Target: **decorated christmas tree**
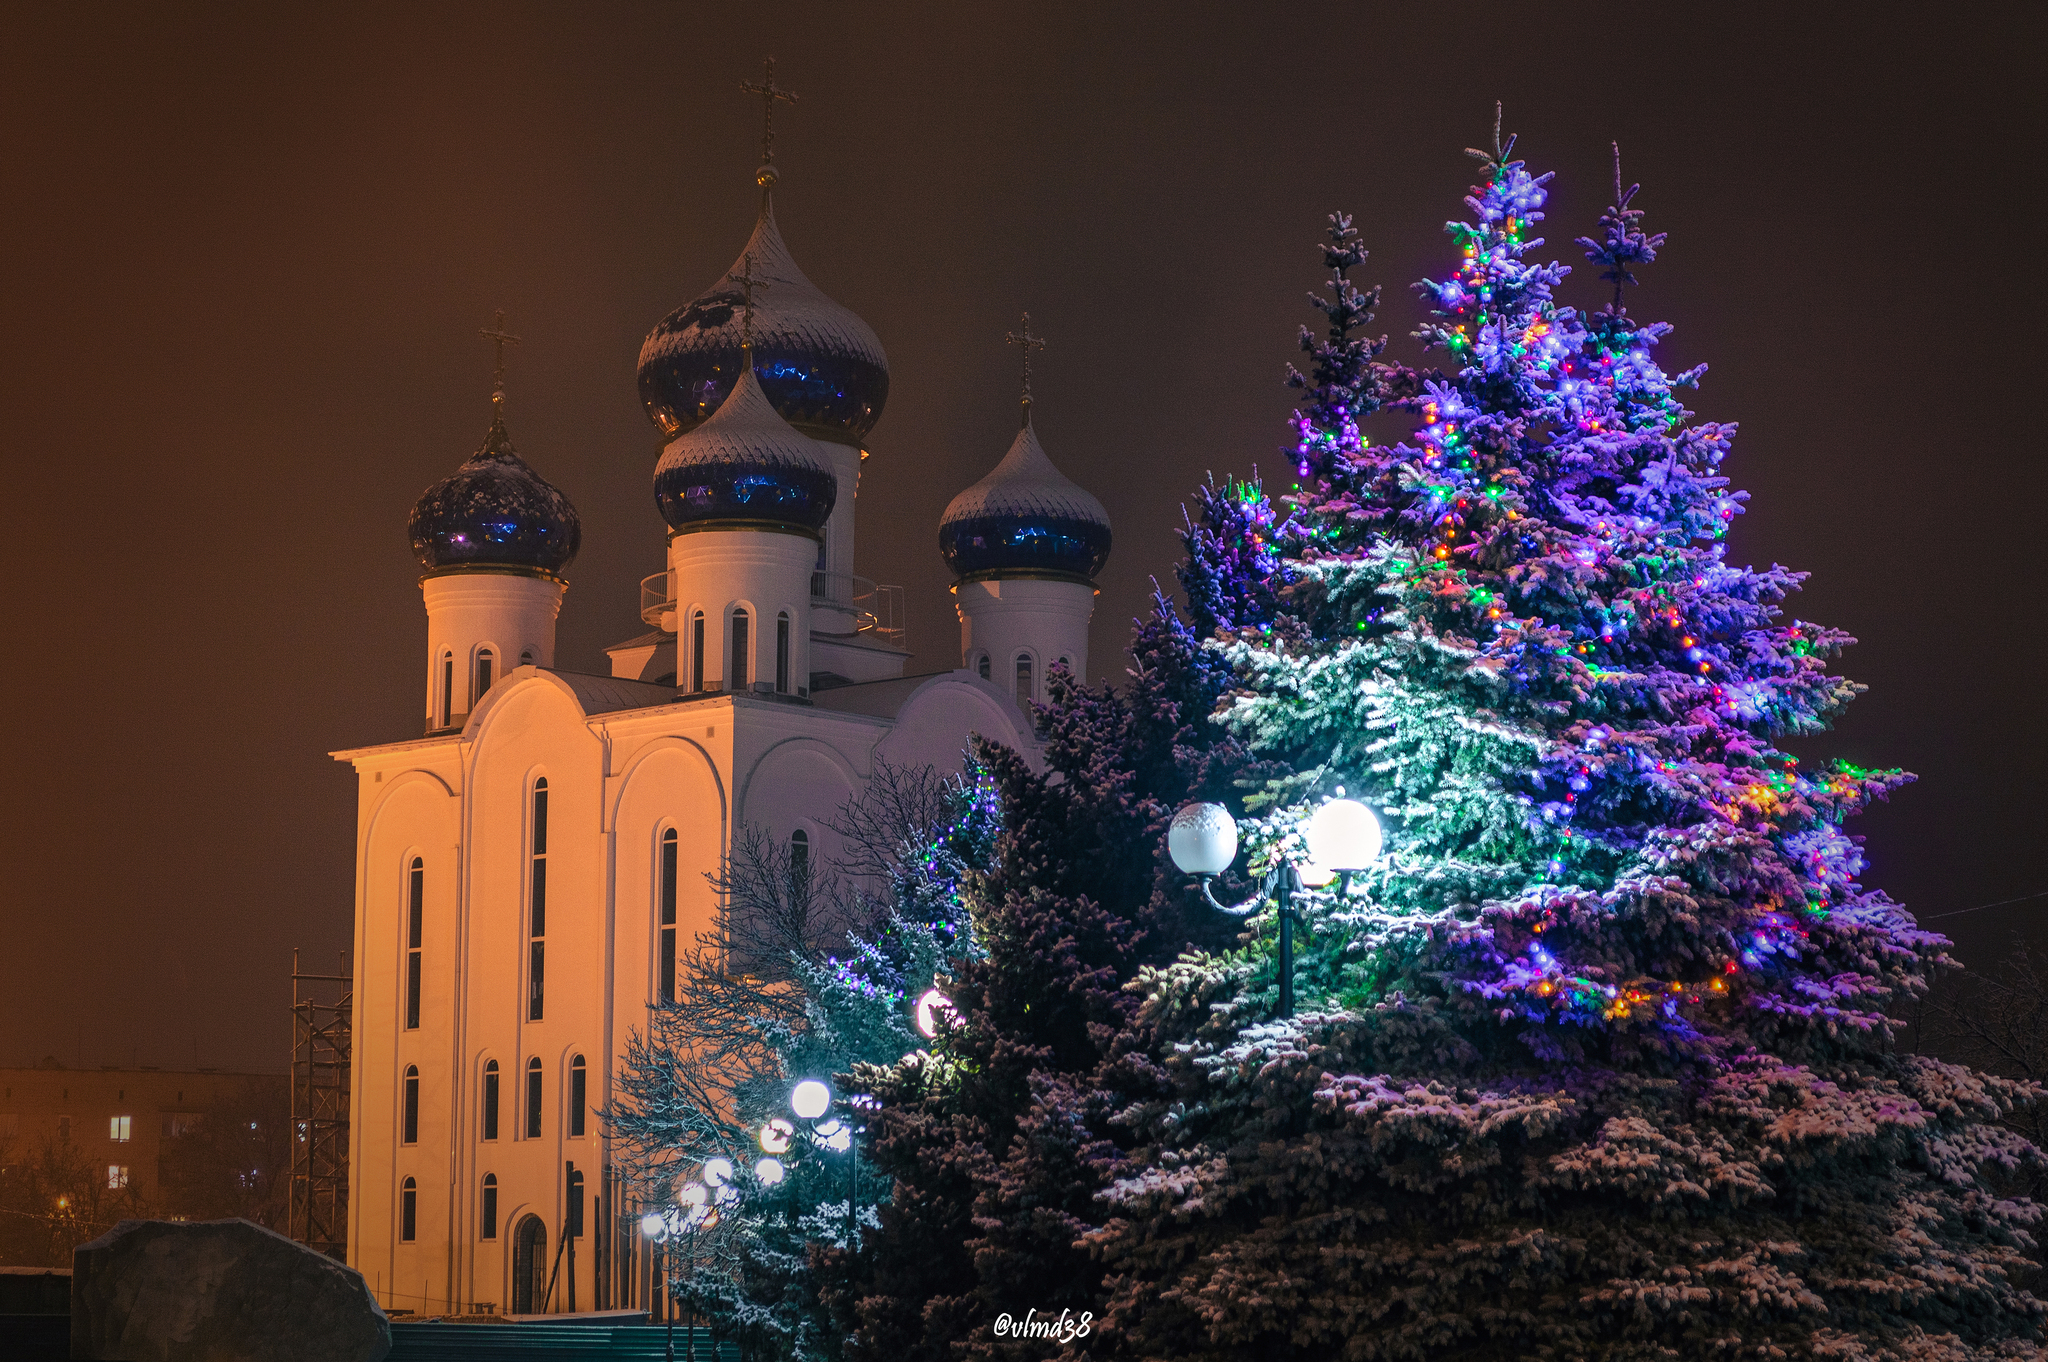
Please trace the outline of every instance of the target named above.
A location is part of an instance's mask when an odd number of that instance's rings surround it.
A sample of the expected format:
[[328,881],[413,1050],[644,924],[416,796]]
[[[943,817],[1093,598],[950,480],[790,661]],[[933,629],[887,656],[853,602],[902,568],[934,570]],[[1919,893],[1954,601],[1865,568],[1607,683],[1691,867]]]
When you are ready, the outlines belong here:
[[[1993,1175],[2041,1158],[1997,1122],[2033,1097],[2027,1087],[1896,1050],[1886,1009],[1923,989],[1946,944],[1858,879],[1863,857],[1843,821],[1902,782],[1900,773],[1802,764],[1777,743],[1822,730],[1860,688],[1827,670],[1849,638],[1782,613],[1800,573],[1732,566],[1723,539],[1743,500],[1719,471],[1735,429],[1696,419],[1680,402],[1704,369],[1667,376],[1654,356],[1669,327],[1631,317],[1625,293],[1659,249],[1621,183],[1586,252],[1613,288],[1604,309],[1584,317],[1555,296],[1569,271],[1536,255],[1547,189],[1495,134],[1445,277],[1416,286],[1433,317],[1419,334],[1447,369],[1414,381],[1347,336],[1366,320],[1362,294],[1332,316],[1291,447],[1301,484],[1271,532],[1272,564],[1243,620],[1220,608],[1213,648],[1237,679],[1216,720],[1278,772],[1239,800],[1253,868],[1302,857],[1302,821],[1339,792],[1380,810],[1390,850],[1373,870],[1296,897],[1308,930],[1294,968],[1299,1016],[1274,1017],[1275,962],[1266,944],[1148,972],[1131,1045],[1171,1076],[1167,1092],[1118,1108],[1116,1122],[1144,1141],[1102,1196],[1113,1219],[1085,1238],[1108,1272],[1094,1357],[1964,1357],[2037,1355],[2044,1308],[2028,1291],[2036,1207],[1999,1197]],[[1355,417],[1388,398],[1416,419],[1408,440],[1375,447]]]

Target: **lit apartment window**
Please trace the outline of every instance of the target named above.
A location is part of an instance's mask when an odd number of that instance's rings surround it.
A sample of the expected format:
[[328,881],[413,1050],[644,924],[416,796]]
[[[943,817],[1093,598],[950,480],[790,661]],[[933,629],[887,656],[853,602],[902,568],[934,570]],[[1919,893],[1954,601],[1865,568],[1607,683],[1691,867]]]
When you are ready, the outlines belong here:
[[545,929],[547,872],[548,788],[545,778],[538,778],[535,783],[532,800],[529,990],[529,1021],[542,1020],[544,1011]]
[[777,616],[775,688],[777,693],[787,694],[790,688],[789,681],[791,638],[790,617],[786,611]]
[[705,614],[700,610],[692,615],[690,648],[691,660],[691,692],[695,693],[704,691]]
[[411,862],[408,880],[408,921],[407,936],[406,1029],[418,1029],[420,1016],[423,919],[423,888],[424,876],[423,859],[416,857]]
[[480,1203],[480,1239],[495,1240],[497,1236],[498,1216],[498,1183],[494,1174],[487,1173],[483,1176]]
[[736,692],[746,690],[750,682],[750,617],[745,610],[734,610],[731,622],[731,647],[728,660],[729,690]]
[[662,835],[659,901],[660,942],[659,997],[664,1002],[675,1002],[678,864],[678,836],[676,830],[670,828]]
[[415,1242],[417,1225],[417,1185],[413,1177],[406,1177],[401,1184],[400,1233],[400,1241],[408,1243]]
[[584,1137],[587,1099],[587,1075],[585,1059],[582,1055],[575,1055],[571,1063],[569,1106],[569,1136],[574,1137]]
[[495,1141],[498,1137],[499,1115],[500,1069],[497,1060],[490,1060],[485,1063],[482,1079],[482,1129],[481,1138],[486,1141]]
[[129,1166],[109,1164],[108,1169],[107,1187],[111,1190],[125,1189],[129,1184]]
[[491,649],[480,649],[476,656],[475,667],[475,689],[471,708],[474,709],[481,701],[493,682],[494,676],[494,656]]
[[1032,660],[1029,654],[1019,653],[1015,660],[1015,695],[1020,704],[1029,701],[1033,694],[1033,669]]
[[535,1057],[528,1062],[525,1113],[525,1131],[527,1139],[540,1139],[542,1132],[542,1092],[543,1072],[541,1058]]
[[418,1067],[409,1065],[405,1070],[404,1079],[401,1144],[417,1144],[419,1117],[419,1092],[420,1084]]
[[132,1117],[127,1115],[110,1117],[110,1140],[117,1142],[127,1142],[131,1139],[132,1131]]

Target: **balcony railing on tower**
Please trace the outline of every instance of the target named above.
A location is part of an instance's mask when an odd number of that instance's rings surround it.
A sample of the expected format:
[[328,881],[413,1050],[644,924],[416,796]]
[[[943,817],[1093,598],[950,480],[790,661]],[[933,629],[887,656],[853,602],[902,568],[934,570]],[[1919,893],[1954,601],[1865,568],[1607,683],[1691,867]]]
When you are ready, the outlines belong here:
[[[877,645],[901,651],[907,648],[906,616],[902,586],[878,584],[867,578],[848,574],[813,572],[811,579],[811,604],[814,612],[829,612],[827,619],[818,621],[820,633],[839,636],[863,636]],[[648,626],[676,633],[676,604],[671,573],[665,571],[647,576],[640,583],[640,617]],[[845,617],[851,628],[832,629],[831,612]]]

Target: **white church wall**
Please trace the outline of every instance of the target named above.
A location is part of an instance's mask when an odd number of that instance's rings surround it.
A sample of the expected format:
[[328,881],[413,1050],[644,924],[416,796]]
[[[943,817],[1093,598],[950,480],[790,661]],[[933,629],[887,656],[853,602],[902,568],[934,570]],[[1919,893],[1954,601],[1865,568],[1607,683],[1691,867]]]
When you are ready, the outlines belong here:
[[1014,700],[996,685],[964,670],[932,678],[911,695],[902,706],[896,722],[876,750],[877,757],[902,767],[928,766],[949,775],[962,769],[968,738],[976,733],[1024,753],[1036,769],[1040,763],[1027,719]]

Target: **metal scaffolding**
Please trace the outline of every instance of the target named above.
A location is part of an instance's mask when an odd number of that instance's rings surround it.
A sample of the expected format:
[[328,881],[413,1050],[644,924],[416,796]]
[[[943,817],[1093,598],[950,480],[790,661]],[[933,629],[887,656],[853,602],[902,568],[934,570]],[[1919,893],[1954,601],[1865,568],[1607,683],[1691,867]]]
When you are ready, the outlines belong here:
[[345,1263],[348,1180],[352,981],[347,953],[342,953],[339,975],[303,974],[295,947],[293,962],[293,1037],[291,1084],[293,1150],[288,1227],[291,1238]]

